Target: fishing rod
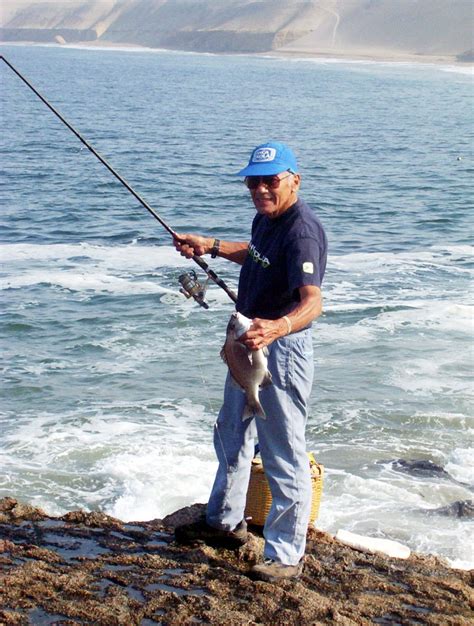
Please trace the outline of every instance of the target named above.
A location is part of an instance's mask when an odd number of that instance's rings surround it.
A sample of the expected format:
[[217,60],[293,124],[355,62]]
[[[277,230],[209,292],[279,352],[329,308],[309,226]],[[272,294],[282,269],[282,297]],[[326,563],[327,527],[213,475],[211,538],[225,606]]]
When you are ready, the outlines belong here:
[[[119,181],[163,227],[173,238],[179,241],[179,236],[160,216],[131,186],[94,148],[38,91],[8,60],[1,54],[0,58],[33,92],[88,149]],[[200,284],[195,271],[183,274],[178,279],[182,287],[180,291],[187,297],[193,297],[199,305],[207,309],[209,307],[204,298],[208,281],[211,280],[224,290],[231,299],[236,303],[237,297],[234,291],[229,288],[226,284],[208,265],[201,257],[194,255],[191,258],[206,274],[208,278],[204,286]]]

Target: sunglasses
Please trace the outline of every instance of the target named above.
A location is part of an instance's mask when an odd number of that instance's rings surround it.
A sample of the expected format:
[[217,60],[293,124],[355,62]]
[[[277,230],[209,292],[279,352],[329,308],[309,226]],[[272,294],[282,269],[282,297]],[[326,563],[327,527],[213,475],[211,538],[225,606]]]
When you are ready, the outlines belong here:
[[245,178],[244,183],[250,190],[254,190],[262,184],[268,189],[277,189],[279,186],[281,181],[288,177],[294,175],[290,171],[287,175],[280,178],[278,175],[258,176],[249,176]]

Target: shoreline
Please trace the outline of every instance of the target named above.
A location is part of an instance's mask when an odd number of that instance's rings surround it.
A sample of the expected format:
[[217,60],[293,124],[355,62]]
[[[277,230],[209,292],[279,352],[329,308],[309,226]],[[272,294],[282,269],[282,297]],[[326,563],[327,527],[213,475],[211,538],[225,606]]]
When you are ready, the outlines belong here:
[[67,43],[24,41],[0,41],[0,46],[35,47],[48,47],[72,49],[81,49],[164,53],[177,53],[210,56],[244,56],[293,60],[312,60],[324,62],[403,64],[441,66],[446,66],[474,71],[474,61],[462,61],[453,55],[427,55],[405,52],[381,51],[377,53],[372,50],[334,51],[323,49],[279,49],[262,52],[214,52],[160,47],[156,48],[133,43],[121,43],[101,41],[97,41]]
[[308,528],[304,570],[300,579],[271,583],[253,582],[249,576],[251,566],[262,559],[263,539],[260,531],[249,527],[249,542],[235,551],[198,544],[188,546],[177,544],[174,539],[174,527],[194,521],[204,512],[205,504],[194,504],[164,518],[143,522],[124,522],[99,512],[74,511],[60,517],[47,516],[41,509],[22,504],[11,497],[0,499],[0,620],[2,624],[89,622],[102,626],[113,624],[128,626],[159,623],[178,624],[201,622],[208,624],[281,624],[297,626],[303,623],[334,624],[417,623],[469,625],[472,614],[469,600],[473,572],[449,568],[443,560],[433,556],[414,553],[403,559],[392,558],[380,553],[372,554],[352,548],[325,532]]
[[459,61],[455,55],[425,55],[405,52],[397,54],[392,51],[382,52],[378,54],[370,50],[360,51],[345,51],[345,52],[325,50],[317,50],[295,49],[293,50],[276,50],[269,53],[273,56],[287,58],[320,59],[332,59],[340,61],[394,63],[428,64],[431,65],[450,65],[462,67],[474,67],[474,62]]
[[[106,512],[99,508],[91,510],[87,508],[71,509],[64,513],[52,513],[28,500],[23,500],[19,497],[15,496],[0,495],[0,548],[2,539],[1,526],[6,521],[5,511],[9,511],[10,502],[16,515],[8,517],[8,521],[18,518],[25,519],[35,519],[40,517],[51,520],[62,520],[79,517],[111,520],[115,523],[125,527],[136,525],[151,525],[172,520],[180,524],[183,519],[187,521],[188,517],[194,515],[197,508],[204,510],[205,505],[197,503],[191,504],[166,515],[162,518],[121,518]],[[318,519],[308,525],[308,534],[315,532],[325,536],[330,540],[342,543],[346,543],[343,539],[339,539],[339,534],[353,534],[368,545],[360,550],[362,552],[375,556],[380,555],[389,558],[390,546],[386,552],[382,548],[370,547],[372,541],[380,541],[390,544],[396,544],[395,552],[402,548],[406,549],[411,556],[433,559],[442,564],[447,569],[459,572],[472,572],[474,577],[474,563],[470,561],[457,562],[442,553],[422,551],[410,546],[402,540],[384,535],[358,535],[341,527],[337,531],[325,529],[318,526]],[[399,557],[395,560],[403,560],[408,557]],[[351,542],[345,545],[352,546]]]

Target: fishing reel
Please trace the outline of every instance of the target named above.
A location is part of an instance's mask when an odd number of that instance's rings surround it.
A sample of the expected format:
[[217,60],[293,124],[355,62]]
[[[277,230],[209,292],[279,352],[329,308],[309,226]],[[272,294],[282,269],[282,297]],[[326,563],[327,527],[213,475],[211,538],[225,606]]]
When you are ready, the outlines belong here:
[[203,286],[201,285],[195,271],[192,270],[181,275],[180,275],[178,279],[181,286],[180,292],[184,294],[186,298],[192,298],[201,306],[207,310],[209,306],[204,299],[209,279],[207,279]]

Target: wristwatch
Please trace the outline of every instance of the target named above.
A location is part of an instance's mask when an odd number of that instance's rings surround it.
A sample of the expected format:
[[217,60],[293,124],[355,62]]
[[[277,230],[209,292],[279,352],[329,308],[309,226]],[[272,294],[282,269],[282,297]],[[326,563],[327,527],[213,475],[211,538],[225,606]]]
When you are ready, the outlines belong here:
[[218,256],[220,248],[220,240],[216,238],[213,243],[211,250],[211,258],[215,258]]

